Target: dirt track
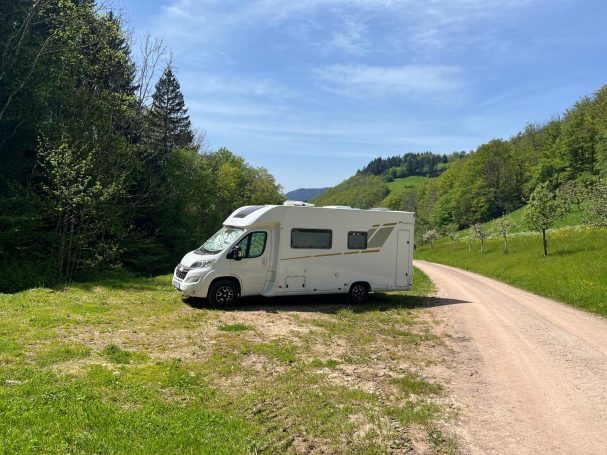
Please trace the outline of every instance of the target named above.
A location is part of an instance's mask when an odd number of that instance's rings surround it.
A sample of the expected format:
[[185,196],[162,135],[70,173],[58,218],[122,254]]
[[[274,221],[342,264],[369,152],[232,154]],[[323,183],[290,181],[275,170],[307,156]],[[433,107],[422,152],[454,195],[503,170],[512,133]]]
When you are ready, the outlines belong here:
[[432,311],[450,326],[448,331],[455,336],[452,343],[455,353],[452,359],[453,372],[448,379],[456,399],[462,406],[460,434],[464,451],[475,454],[607,454],[607,319],[597,317],[475,274],[446,266],[415,260],[415,265],[429,275],[438,287],[440,300]]

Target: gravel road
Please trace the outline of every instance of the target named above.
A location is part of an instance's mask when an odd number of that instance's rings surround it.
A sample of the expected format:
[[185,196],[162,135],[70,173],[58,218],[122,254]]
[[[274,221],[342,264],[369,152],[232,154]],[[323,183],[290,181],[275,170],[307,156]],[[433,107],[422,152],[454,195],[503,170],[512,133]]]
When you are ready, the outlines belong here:
[[454,336],[451,343],[454,350],[449,385],[462,410],[459,431],[464,452],[478,454],[607,454],[607,320],[529,293],[488,278],[458,269],[423,261],[415,261],[416,266],[430,276],[438,288],[439,304],[430,310],[448,324],[448,331]]

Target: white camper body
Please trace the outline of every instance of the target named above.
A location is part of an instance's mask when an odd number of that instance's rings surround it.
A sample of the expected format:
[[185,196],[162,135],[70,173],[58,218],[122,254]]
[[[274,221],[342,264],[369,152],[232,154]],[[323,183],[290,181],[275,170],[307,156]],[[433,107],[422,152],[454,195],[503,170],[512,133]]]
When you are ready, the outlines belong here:
[[231,303],[239,296],[261,295],[266,296],[348,293],[354,301],[364,301],[368,292],[410,289],[412,282],[412,265],[414,214],[410,212],[390,211],[383,209],[361,210],[348,207],[315,207],[307,204],[288,201],[282,206],[249,206],[238,209],[225,220],[224,227],[200,248],[187,254],[175,270],[172,284],[186,296],[207,297],[214,303]]

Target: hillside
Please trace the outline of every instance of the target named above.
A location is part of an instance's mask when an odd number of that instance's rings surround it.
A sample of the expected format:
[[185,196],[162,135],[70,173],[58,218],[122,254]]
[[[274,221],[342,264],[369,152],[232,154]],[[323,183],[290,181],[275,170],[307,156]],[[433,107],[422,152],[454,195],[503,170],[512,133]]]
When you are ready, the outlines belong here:
[[458,151],[450,155],[414,154],[375,159],[362,168],[358,173],[312,201],[320,205],[344,204],[362,208],[381,206],[401,210],[416,210],[419,233],[432,229],[440,230],[455,225],[459,230],[478,222],[486,223],[509,212],[520,219],[520,210],[539,185],[545,185],[550,193],[562,198],[569,213],[557,226],[580,222],[579,207],[585,204],[604,206],[607,170],[607,85],[591,96],[582,98],[559,118],[540,124],[529,124],[516,135],[508,139],[494,139],[467,154]]
[[387,196],[389,192],[388,186],[384,180],[377,176],[371,175],[358,174],[348,179],[311,200],[311,202],[319,206],[330,205],[347,205],[358,208],[367,209],[375,206]]
[[314,198],[311,202],[320,205],[347,205],[360,208],[385,207],[397,210],[414,210],[417,190],[433,177],[441,174],[465,154],[457,153],[449,155],[439,155],[426,152],[417,154],[413,153],[385,158],[378,157],[371,161],[352,177]]
[[417,203],[419,221],[425,226],[439,229],[453,223],[462,228],[476,222],[485,222],[522,207],[539,185],[545,184],[550,192],[563,195],[576,205],[580,200],[599,197],[598,183],[607,175],[607,85],[591,96],[583,98],[565,112],[563,116],[543,124],[529,124],[516,135],[509,139],[496,139],[481,145],[473,152],[453,164],[442,174],[419,191]]
[[300,188],[286,193],[285,196],[290,200],[294,200],[307,202],[317,196],[326,191],[330,187],[326,187],[322,188]]

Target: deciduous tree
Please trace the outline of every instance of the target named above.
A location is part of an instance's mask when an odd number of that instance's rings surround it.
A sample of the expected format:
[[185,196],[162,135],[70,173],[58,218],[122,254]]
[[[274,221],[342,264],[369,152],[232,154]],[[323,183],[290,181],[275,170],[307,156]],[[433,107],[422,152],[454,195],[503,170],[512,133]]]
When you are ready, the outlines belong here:
[[527,208],[524,214],[524,218],[528,225],[534,230],[542,233],[543,243],[543,252],[544,256],[548,256],[548,246],[546,232],[557,221],[564,215],[565,211],[564,204],[561,198],[559,198],[555,192],[551,190],[547,183],[541,183],[531,195],[529,201]]

